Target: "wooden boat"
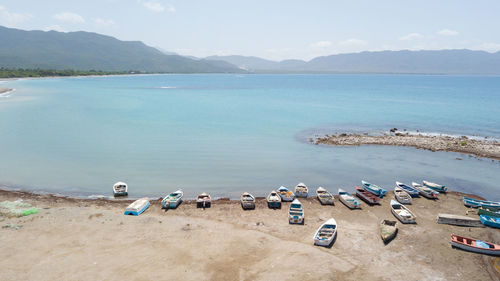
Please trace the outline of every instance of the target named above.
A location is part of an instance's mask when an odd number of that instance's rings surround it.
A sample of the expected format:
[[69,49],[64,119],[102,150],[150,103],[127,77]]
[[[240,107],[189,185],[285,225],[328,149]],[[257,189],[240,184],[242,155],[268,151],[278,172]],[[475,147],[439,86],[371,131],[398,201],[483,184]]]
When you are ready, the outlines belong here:
[[339,195],[339,200],[346,206],[351,209],[361,208],[361,204],[360,201],[342,189],[340,188],[338,189]]
[[438,224],[447,224],[460,226],[473,227],[484,227],[480,220],[479,219],[467,216],[463,216],[451,214],[438,214],[437,221]]
[[362,185],[364,189],[380,197],[381,198],[386,194],[386,190],[378,186],[365,181],[362,181]]
[[412,182],[412,187],[418,190],[420,194],[421,195],[429,199],[437,199],[438,192],[435,191],[427,187],[426,187],[414,182]]
[[397,221],[386,220],[382,220],[380,224],[380,234],[382,239],[385,244],[389,243],[396,235],[398,230],[397,225]]
[[303,183],[299,183],[295,188],[295,196],[298,197],[304,197],[304,198],[308,197],[308,187]]
[[394,200],[391,200],[390,203],[391,207],[391,211],[396,218],[397,218],[404,224],[412,223],[416,223],[416,216],[406,207],[398,202]]
[[283,186],[279,187],[281,188],[278,188],[277,192],[280,196],[283,202],[289,202],[293,201],[295,196],[294,195],[292,191],[291,191],[287,188]]
[[207,208],[211,207],[211,196],[208,194],[204,192],[198,195],[196,200],[198,209],[199,208],[201,207],[203,208]]
[[255,197],[249,193],[248,192],[244,192],[241,196],[241,205],[244,210],[251,209],[255,209]]
[[122,182],[118,182],[113,185],[113,193],[115,197],[122,196],[127,196],[128,194],[128,186],[126,183]]
[[479,207],[478,212],[479,215],[486,215],[492,217],[500,218],[500,211],[486,207],[481,207],[483,206]]
[[500,256],[500,245],[498,245],[491,243],[479,240],[473,238],[469,238],[461,236],[455,234],[451,234],[451,243],[452,247],[459,248],[467,251],[489,255]]
[[476,199],[468,197],[463,197],[462,199],[464,203],[465,206],[476,208],[482,206],[482,207],[486,207],[490,209],[500,210],[500,202],[496,202],[483,200]]
[[292,224],[304,224],[304,209],[301,203],[298,199],[296,199],[290,204],[289,213],[289,223]]
[[396,200],[402,204],[411,204],[412,200],[411,201],[411,196],[404,190],[396,186],[394,190],[394,192]]
[[319,187],[316,191],[317,197],[321,204],[324,205],[334,205],[334,198],[332,194],[328,192],[325,188],[321,187]]
[[494,228],[500,228],[500,218],[488,216],[486,215],[480,215],[480,219],[483,224]]
[[380,204],[380,202],[381,198],[366,190],[358,186],[355,186],[356,194],[356,196],[363,200],[369,204],[371,205]]
[[183,192],[182,190],[178,190],[172,193],[171,193],[162,200],[161,203],[162,208],[166,209],[171,208],[177,208],[177,207],[182,201],[183,196]]
[[137,216],[144,212],[149,206],[150,204],[148,198],[142,198],[140,199],[139,199],[130,204],[125,210],[124,215],[133,215]]
[[314,245],[329,247],[332,244],[337,233],[337,224],[334,218],[331,218],[328,220],[319,227],[315,234],[313,238],[314,242]]
[[423,187],[424,186],[428,187],[439,192],[447,192],[447,187],[444,185],[440,185],[432,182],[426,181],[424,179],[423,183]]
[[282,201],[281,197],[276,191],[272,191],[267,197],[267,203],[269,208],[281,208],[281,201]]
[[417,189],[400,182],[397,182],[396,180],[396,186],[404,190],[412,197],[419,197],[419,190]]

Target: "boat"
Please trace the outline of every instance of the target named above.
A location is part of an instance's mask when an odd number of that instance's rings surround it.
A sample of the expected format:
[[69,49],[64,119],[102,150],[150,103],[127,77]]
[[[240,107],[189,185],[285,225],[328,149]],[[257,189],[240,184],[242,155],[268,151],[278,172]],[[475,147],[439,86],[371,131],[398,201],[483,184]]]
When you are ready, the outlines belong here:
[[361,202],[357,199],[342,189],[340,188],[338,189],[339,195],[339,200],[346,206],[351,209],[361,208]]
[[490,208],[488,209],[500,210],[500,202],[496,202],[484,200],[475,199],[470,197],[463,197],[462,199],[465,206],[476,208],[481,207],[479,206]]
[[164,209],[173,208],[171,209],[177,208],[177,207],[182,201],[183,196],[183,192],[182,190],[178,190],[176,191],[171,193],[162,200],[161,203],[162,208]]
[[431,182],[423,180],[423,186],[425,186],[430,188],[439,192],[447,192],[447,187],[445,185],[441,185]]
[[481,221],[484,225],[489,226],[495,228],[500,228],[500,218],[488,216],[486,215],[480,215],[480,219]]
[[484,226],[479,219],[467,216],[463,216],[451,214],[438,214],[437,221],[438,224],[447,224],[460,226],[473,227],[484,227]]
[[479,207],[478,212],[479,215],[487,215],[487,216],[500,218],[500,211],[486,207],[481,207],[483,206]]
[[317,197],[321,204],[324,205],[334,205],[334,198],[332,194],[328,192],[325,188],[321,187],[319,187],[316,191]]
[[334,218],[331,218],[328,220],[319,227],[314,236],[314,245],[329,247],[333,242],[336,236],[337,232],[337,224]]
[[149,206],[150,204],[148,198],[142,198],[140,199],[139,199],[130,204],[125,210],[124,215],[133,215],[137,216],[144,212]]
[[267,203],[269,208],[281,208],[281,202],[282,200],[280,195],[275,191],[271,191],[269,195],[267,197]]
[[122,196],[128,196],[128,186],[126,183],[122,182],[118,182],[113,185],[113,193],[115,197]]
[[396,218],[397,218],[404,224],[412,223],[416,223],[416,216],[406,207],[400,203],[394,200],[391,200],[390,203],[391,207],[391,211]]
[[298,197],[302,197],[307,198],[308,196],[308,187],[303,183],[299,183],[295,188],[295,196]]
[[363,200],[369,204],[371,205],[380,204],[380,202],[381,198],[366,190],[358,186],[355,186],[356,194],[356,196]]
[[381,198],[386,194],[386,190],[376,185],[370,183],[363,180],[362,183],[363,188],[368,191],[380,197]]
[[255,197],[249,193],[248,192],[244,192],[241,196],[241,205],[244,210],[251,209],[255,209]]
[[197,207],[200,208],[200,207],[205,208],[211,207],[211,196],[208,194],[204,192],[197,196],[196,203],[197,201]]
[[412,197],[419,197],[419,190],[417,189],[400,182],[397,182],[396,180],[396,186],[404,190]]
[[280,196],[283,202],[289,202],[293,201],[295,196],[294,195],[292,191],[287,188],[283,186],[281,186],[281,187],[277,189],[277,192]]
[[490,255],[500,256],[500,245],[495,244],[475,239],[457,235],[455,234],[451,234],[451,243],[452,247],[457,248],[472,252]]
[[394,192],[396,200],[402,204],[411,204],[412,200],[411,196],[404,190],[396,186],[394,190]]
[[380,224],[380,234],[382,239],[385,244],[389,243],[396,235],[398,230],[397,225],[397,221],[386,220],[382,220]]
[[412,187],[418,190],[420,194],[421,195],[429,199],[437,199],[438,197],[438,192],[435,191],[427,187],[426,187],[414,182],[412,182]]
[[301,203],[298,199],[296,199],[290,204],[289,213],[289,223],[292,224],[304,224],[304,209]]

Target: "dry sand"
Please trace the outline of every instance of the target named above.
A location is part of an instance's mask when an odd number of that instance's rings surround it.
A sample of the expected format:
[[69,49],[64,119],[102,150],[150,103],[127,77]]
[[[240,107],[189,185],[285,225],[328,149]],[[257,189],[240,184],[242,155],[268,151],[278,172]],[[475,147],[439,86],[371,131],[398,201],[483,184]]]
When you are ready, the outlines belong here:
[[[322,206],[315,198],[301,199],[305,207],[305,225],[289,225],[287,218],[288,202],[279,210],[267,209],[264,199],[259,199],[255,210],[243,211],[238,201],[220,200],[213,202],[211,209],[197,209],[193,202],[184,202],[175,210],[162,211],[158,200],[152,201],[151,207],[138,217],[122,215],[130,200],[88,200],[10,191],[0,191],[0,201],[22,199],[42,209],[38,214],[20,218],[0,217],[0,225],[22,225],[20,229],[0,228],[0,280],[172,280],[176,279],[221,280],[474,280],[500,280],[500,274],[492,265],[498,258],[452,249],[449,243],[451,232],[500,244],[500,229],[472,228],[436,224],[437,213],[451,213],[464,215],[468,209],[461,202],[461,194],[452,192],[441,196],[438,202],[418,197],[409,208],[418,216],[416,225],[399,225],[399,234],[390,244],[384,245],[379,236],[379,222],[383,219],[394,219],[388,204],[393,195],[385,196],[381,206],[368,207],[365,203],[362,210],[350,210],[336,199],[335,206]],[[314,247],[312,237],[319,225],[332,216],[339,224],[338,238],[331,248]]]

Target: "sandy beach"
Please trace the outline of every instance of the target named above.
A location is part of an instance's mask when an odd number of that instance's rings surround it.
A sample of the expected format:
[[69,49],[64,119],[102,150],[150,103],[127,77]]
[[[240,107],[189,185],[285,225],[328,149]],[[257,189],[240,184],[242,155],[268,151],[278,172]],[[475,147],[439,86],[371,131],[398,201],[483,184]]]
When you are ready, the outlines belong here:
[[[256,210],[242,211],[239,201],[216,200],[209,209],[198,209],[192,201],[183,202],[177,209],[165,211],[160,208],[159,200],[151,201],[151,207],[139,217],[124,216],[123,211],[131,200],[78,199],[47,194],[39,195],[26,192],[0,190],[0,201],[22,199],[41,209],[38,214],[17,218],[0,217],[0,280],[172,280],[176,279],[221,280],[479,280],[500,280],[500,274],[493,264],[500,262],[498,258],[452,249],[449,243],[451,233],[477,238],[487,241],[500,243],[500,230],[490,228],[471,228],[436,224],[437,213],[447,213],[465,215],[468,210],[461,202],[461,194],[453,192],[441,195],[438,202],[418,197],[409,207],[417,216],[417,225],[399,225],[399,234],[390,244],[384,245],[379,236],[379,222],[383,219],[395,220],[390,211],[389,202],[393,195],[390,191],[379,206],[370,207],[363,203],[363,210],[351,211],[336,199],[335,206],[321,206],[316,198],[301,199],[305,207],[305,225],[289,225],[287,220],[288,202],[279,210],[268,209],[263,198],[258,199]],[[333,216],[339,224],[337,240],[331,248],[314,247],[312,237],[319,225]]]

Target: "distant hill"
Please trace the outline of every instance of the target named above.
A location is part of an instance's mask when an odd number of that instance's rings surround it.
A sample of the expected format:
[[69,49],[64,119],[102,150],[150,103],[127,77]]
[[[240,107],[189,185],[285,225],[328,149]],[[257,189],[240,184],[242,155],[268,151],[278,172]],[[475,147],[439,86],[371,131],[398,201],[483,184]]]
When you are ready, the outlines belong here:
[[218,72],[243,72],[238,68],[224,61],[208,60],[195,60],[174,54],[168,55],[139,41],[121,41],[113,37],[87,32],[70,32],[66,33],[53,31],[27,31],[0,26],[0,67],[8,68],[51,69],[61,70],[65,69],[86,70],[121,71],[135,70],[149,72],[201,73]]

